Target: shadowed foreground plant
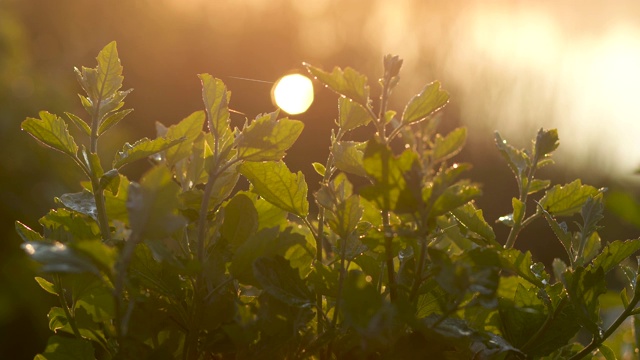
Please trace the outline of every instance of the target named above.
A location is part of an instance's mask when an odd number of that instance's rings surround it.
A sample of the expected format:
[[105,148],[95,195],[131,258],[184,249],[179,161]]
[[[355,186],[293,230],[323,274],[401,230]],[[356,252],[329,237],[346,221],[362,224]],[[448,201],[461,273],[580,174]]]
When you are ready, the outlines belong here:
[[[511,229],[504,246],[473,201],[482,194],[479,185],[461,177],[472,165],[451,161],[466,142],[466,128],[458,128],[443,136],[437,132],[438,114],[450,98],[437,81],[428,84],[399,112],[387,108],[390,95],[399,82],[402,60],[394,56],[385,57],[380,101],[371,100],[367,77],[350,68],[328,71],[306,64],[307,71],[338,95],[339,114],[329,145],[331,150],[325,164],[311,163],[322,179],[314,196],[316,210],[310,210],[305,175],[291,172],[282,159],[303,130],[303,122],[280,117],[278,112],[262,114],[238,128],[230,125],[229,108],[230,94],[221,80],[201,73],[203,108],[168,128],[158,123],[158,137],[125,144],[106,167],[97,141],[132,111],[121,109],[130,90],[120,91],[124,79],[115,43],[110,43],[98,54],[98,67],[75,70],[84,93],[80,98],[89,120],[67,112],[67,120],[79,128],[90,147],[78,146],[62,118],[46,112],[22,122],[22,128],[40,142],[69,156],[86,177],[78,192],[56,197],[57,207],[40,219],[41,233],[17,221],[23,249],[42,266],[38,284],[61,303],[48,314],[52,335],[46,348],[36,359],[163,359],[260,358],[375,359],[379,358],[504,359],[580,359],[597,350],[608,359],[616,358],[605,342],[626,318],[639,312],[638,268],[626,262],[640,247],[640,240],[602,242],[598,232],[603,210],[603,191],[577,181],[558,186],[537,178],[536,170],[552,162],[551,155],[559,145],[557,131],[540,129],[530,149],[516,149],[496,134],[496,145],[515,175],[520,192],[512,199],[513,212],[498,220]],[[528,253],[514,248],[519,234],[534,221],[546,221],[565,248],[569,262],[555,259],[550,273]],[[620,268],[629,281],[620,294],[622,313],[605,329],[600,312],[599,298],[609,290],[607,273]],[[137,182],[119,173],[123,167],[147,158],[154,166]],[[359,127],[371,129],[367,141],[345,140],[345,135]],[[580,330],[593,338],[587,346],[575,342]],[[558,219],[569,216],[578,218],[574,231]],[[363,177],[367,184],[356,193],[350,180]],[[236,189],[240,175],[250,182],[248,190]]]

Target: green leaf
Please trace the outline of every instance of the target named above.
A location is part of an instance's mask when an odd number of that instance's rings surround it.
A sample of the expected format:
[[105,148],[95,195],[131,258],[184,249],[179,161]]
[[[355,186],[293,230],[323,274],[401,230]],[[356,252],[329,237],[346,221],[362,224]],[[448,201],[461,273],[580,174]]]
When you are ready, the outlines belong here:
[[125,110],[117,111],[107,115],[101,123],[98,129],[98,136],[103,134],[112,127],[117,124],[133,111],[133,109],[127,109]]
[[551,216],[551,214],[542,208],[542,207],[539,203],[538,205],[552,230],[563,246],[569,258],[573,262],[574,257],[572,245],[573,238],[572,234],[567,231],[566,223],[558,223],[556,219]]
[[530,195],[536,193],[540,191],[548,188],[551,182],[548,180],[533,179],[531,183],[529,185],[527,194]]
[[309,204],[307,198],[307,185],[305,181],[304,176],[300,171],[295,174],[288,169],[284,162],[280,161],[278,162],[247,162],[240,165],[238,170],[253,184],[253,191],[260,195],[266,200],[284,210],[303,218],[307,216],[309,211]]
[[289,261],[281,256],[274,256],[270,257],[260,257],[253,262],[253,271],[256,279],[264,291],[287,304],[294,306],[307,307],[313,305],[313,295],[299,276],[297,271],[290,266]]
[[224,221],[221,228],[222,235],[234,249],[238,247],[251,235],[257,231],[258,225],[258,213],[254,206],[253,202],[247,195],[241,194],[237,194],[228,202],[224,208]]
[[91,130],[88,124],[83,120],[79,117],[71,113],[67,112],[65,112],[69,120],[87,135],[87,136],[91,136]]
[[360,271],[351,270],[346,277],[343,288],[343,293],[340,299],[342,305],[340,308],[342,317],[346,326],[351,326],[358,330],[363,331],[368,328],[370,323],[376,319],[376,316],[384,304],[382,297],[371,282],[367,281],[367,277]]
[[44,239],[41,235],[30,228],[24,224],[16,220],[15,227],[17,233],[23,241],[43,241]]
[[523,278],[530,283],[540,288],[543,288],[545,283],[549,281],[549,275],[543,270],[539,272],[534,272],[535,267],[530,252],[523,253],[516,249],[505,249],[500,252],[501,267],[512,271]]
[[137,160],[146,158],[156,153],[160,152],[178,144],[184,140],[183,138],[177,139],[158,138],[150,141],[148,138],[144,138],[137,141],[132,145],[125,143],[123,150],[117,153],[115,157],[112,165],[114,169],[118,169]]
[[524,178],[525,172],[529,165],[530,160],[527,154],[523,151],[515,148],[502,139],[499,133],[495,131],[495,142],[498,149],[503,157],[507,162],[509,166],[515,175],[520,186],[520,181]]
[[491,242],[495,241],[496,236],[492,228],[484,219],[482,210],[478,209],[471,203],[468,203],[453,210],[452,213],[459,222],[465,226],[465,227]]
[[524,203],[518,199],[514,197],[512,198],[513,216],[512,214],[514,223],[521,223],[523,219],[525,210]]
[[237,248],[230,266],[229,270],[234,277],[243,284],[259,286],[259,283],[254,275],[253,266],[254,261],[261,257],[267,257],[275,255],[279,255],[283,256],[296,245],[303,245],[307,242],[302,235],[293,233],[288,229],[282,232],[276,227],[272,228],[265,228],[253,234],[242,244]]
[[543,198],[540,201],[540,205],[551,214],[555,216],[570,216],[580,211],[582,207],[587,201],[591,197],[595,196],[599,191],[594,187],[587,185],[582,185],[581,180],[578,179],[564,186],[557,185],[547,191]]
[[95,69],[82,67],[82,70],[75,69],[80,83],[92,102],[99,103],[116,94],[122,85],[123,80],[122,73],[123,69],[120,62],[115,41],[105,46],[99,53],[96,59],[98,64]]
[[101,237],[99,227],[95,221],[88,221],[88,217],[82,214],[62,208],[51,211],[39,220],[44,229],[44,237],[48,239],[56,240],[64,242],[71,242],[85,240],[99,240]]
[[625,259],[629,257],[639,250],[640,250],[640,239],[622,241],[618,240],[612,242],[605,246],[601,253],[596,257],[588,268],[590,270],[596,269],[601,266],[605,274],[612,270],[617,266]]
[[421,92],[411,99],[405,108],[402,117],[402,124],[410,124],[424,119],[436,112],[446,105],[449,100],[449,95],[447,92],[440,89],[440,82],[436,81],[426,85]]
[[339,97],[338,102],[339,120],[338,124],[343,132],[347,132],[361,126],[366,126],[372,119],[370,113],[361,105],[345,97]]
[[481,189],[473,184],[458,183],[460,184],[455,184],[449,187],[438,197],[434,203],[430,217],[438,216],[444,214],[457,208],[482,195]]
[[334,211],[330,211],[326,213],[327,222],[330,228],[343,239],[347,239],[349,236],[355,229],[363,213],[363,209],[359,203],[359,195],[353,195],[339,203]]
[[230,94],[227,90],[226,86],[220,79],[214,78],[208,74],[199,74],[202,86],[202,95],[205,107],[209,129],[216,139],[220,139],[226,134],[230,132],[229,125],[230,118],[228,106]]
[[70,243],[69,246],[78,252],[91,258],[94,264],[98,266],[101,270],[107,274],[110,274],[116,262],[118,255],[118,250],[107,245],[100,240],[84,240],[86,241],[81,241]]
[[64,273],[75,273],[88,272],[98,275],[99,271],[95,265],[89,259],[63,244],[58,242],[50,243],[28,241],[21,244],[22,249],[34,260],[42,264],[41,271],[45,272]]
[[47,292],[54,295],[58,295],[58,294],[55,288],[54,284],[41,277],[35,277],[35,279],[39,286]]
[[342,171],[363,177],[367,174],[363,164],[364,149],[367,143],[347,141],[337,141],[332,146],[332,152],[336,168]]
[[78,280],[74,281],[73,285],[74,303],[74,312],[80,308],[84,309],[94,322],[98,323],[114,319],[115,315],[115,304],[112,289],[105,285],[103,281],[94,277],[83,277]]
[[194,142],[202,132],[203,126],[206,119],[205,111],[197,111],[182,120],[177,124],[170,126],[162,136],[171,139],[175,139],[184,138],[184,140],[175,146],[167,149],[165,153],[167,164],[170,168],[173,166],[179,161],[189,156],[191,153]]
[[607,291],[605,282],[604,269],[599,267],[589,271],[583,267],[579,266],[572,271],[568,269],[564,274],[563,282],[567,291],[570,301],[576,308],[577,321],[588,330],[591,334],[598,335],[600,332],[600,327],[599,304],[598,297]]
[[81,339],[65,337],[55,335],[50,337],[44,352],[36,356],[33,360],[78,360],[93,359],[95,358],[93,346],[92,346],[90,341]]
[[83,192],[75,193],[69,193],[61,195],[59,199],[58,199],[60,203],[69,209],[86,215],[97,221],[97,210],[94,195],[90,192],[86,190],[81,191]]
[[109,190],[112,194],[117,195],[119,188],[121,179],[121,175],[119,173],[116,169],[111,169],[105,173],[100,177],[99,184],[101,189]]
[[602,193],[598,193],[597,195],[588,198],[582,207],[580,212],[583,220],[583,224],[579,224],[579,226],[583,237],[587,237],[594,233],[601,227],[597,223],[604,218],[603,212],[604,208]]
[[326,169],[324,165],[318,162],[313,162],[312,165],[317,174],[324,177],[326,172]]
[[534,147],[536,156],[540,159],[544,158],[548,154],[552,153],[559,145],[559,140],[558,136],[557,129],[545,130],[541,128],[538,132],[535,143]]
[[249,126],[244,128],[240,134],[236,137],[236,143],[238,154],[238,158],[248,161],[279,161],[285,156],[286,152],[298,138],[304,128],[304,124],[299,121],[286,118],[276,120],[277,113],[262,116],[251,122]]
[[[117,220],[128,224],[128,214],[126,204],[130,182],[126,176],[119,174],[118,179],[119,180],[110,182],[112,184],[117,182],[118,186],[117,191],[107,192],[104,194],[107,217],[112,220]],[[108,171],[105,176],[109,173]]]
[[[369,177],[373,180],[373,184],[362,189],[361,195],[367,200],[375,202],[379,209],[384,210],[394,210],[400,198],[404,198],[404,203],[408,205],[416,194],[412,194],[408,186],[404,175],[410,171],[417,162],[418,158],[417,154],[409,150],[404,151],[399,157],[395,157],[389,147],[375,140],[370,140],[367,144],[363,158],[364,167]],[[419,194],[414,203],[419,203],[421,199]]]
[[78,150],[78,147],[73,138],[68,132],[67,125],[64,120],[57,116],[44,111],[39,112],[40,119],[28,118],[22,122],[21,126],[22,130],[26,131],[32,136],[44,144],[75,158]]
[[359,73],[355,70],[349,67],[345,68],[344,71],[339,67],[335,67],[331,73],[326,72],[318,68],[305,63],[302,65],[304,65],[310,73],[310,74],[337,93],[351,99],[356,102],[365,107],[369,106],[369,98],[370,90],[367,84],[367,77]]
[[178,185],[173,181],[171,172],[165,166],[156,166],[146,173],[141,180],[140,184],[134,183],[130,183],[126,205],[129,216],[129,223],[132,231],[147,239],[154,239],[163,238],[172,233],[184,225],[184,219],[176,214],[179,204],[178,196],[180,189]]
[[446,137],[442,137],[440,134],[436,134],[435,141],[432,151],[431,157],[434,162],[445,160],[452,157],[461,151],[466,141],[467,135],[467,129],[463,127],[456,129],[449,133]]

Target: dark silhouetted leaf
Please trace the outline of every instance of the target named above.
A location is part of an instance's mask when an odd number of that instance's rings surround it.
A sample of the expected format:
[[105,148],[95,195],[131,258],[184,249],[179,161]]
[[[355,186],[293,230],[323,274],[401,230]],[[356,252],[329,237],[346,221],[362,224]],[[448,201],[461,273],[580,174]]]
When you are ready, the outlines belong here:
[[281,256],[273,256],[271,257],[260,257],[253,262],[253,271],[256,279],[262,288],[271,295],[289,305],[305,307],[313,304],[313,297],[311,292],[299,276],[297,271],[291,267],[288,261]]

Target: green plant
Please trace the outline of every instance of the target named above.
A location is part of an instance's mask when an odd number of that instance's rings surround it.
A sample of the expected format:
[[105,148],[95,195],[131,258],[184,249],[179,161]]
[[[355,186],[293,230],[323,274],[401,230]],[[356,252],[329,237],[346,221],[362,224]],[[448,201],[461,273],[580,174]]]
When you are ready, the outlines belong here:
[[[121,109],[129,91],[120,91],[124,77],[114,42],[99,52],[97,67],[75,70],[85,94],[79,97],[90,118],[88,122],[68,112],[67,117],[85,136],[89,146],[78,146],[60,117],[44,112],[23,122],[22,128],[42,143],[69,156],[87,178],[81,191],[56,198],[57,207],[40,219],[42,234],[19,222],[15,223],[25,251],[42,266],[43,277],[35,278],[42,288],[60,300],[48,315],[52,335],[46,349],[36,359],[253,358],[313,358],[580,359],[597,350],[608,359],[616,358],[604,342],[626,318],[639,312],[638,268],[625,263],[640,247],[640,239],[602,243],[598,231],[603,209],[603,191],[577,181],[561,186],[536,178],[537,169],[552,162],[550,156],[559,144],[556,130],[540,130],[529,150],[516,149],[496,134],[496,145],[514,173],[520,192],[512,199],[513,212],[499,220],[511,229],[504,246],[473,201],[482,194],[479,185],[461,178],[470,164],[450,162],[466,142],[466,129],[458,128],[444,136],[437,133],[437,113],[450,99],[437,82],[430,83],[408,103],[401,114],[387,108],[388,99],[398,82],[402,61],[396,56],[385,56],[381,98],[375,112],[366,77],[350,68],[327,71],[305,64],[312,76],[339,94],[339,116],[330,140],[331,152],[325,164],[311,164],[322,179],[314,196],[317,210],[311,210],[304,174],[291,172],[281,159],[303,130],[303,123],[271,113],[260,115],[240,128],[231,128],[228,105],[230,95],[222,81],[201,73],[204,108],[170,127],[158,126],[158,138],[124,145],[106,172],[99,155],[98,139],[132,111]],[[566,249],[568,262],[556,258],[550,276],[543,264],[532,261],[532,255],[513,248],[520,232],[535,220],[546,221]],[[606,330],[599,312],[599,297],[608,291],[606,274],[619,267],[630,280],[620,294],[623,312]],[[155,164],[138,182],[130,181],[119,170],[142,158]],[[368,142],[347,141],[343,136],[360,126],[372,129]],[[574,232],[556,218],[576,215],[580,215]],[[356,192],[349,177],[364,177],[368,184]],[[581,330],[592,337],[586,347],[574,340]],[[236,189],[240,175],[251,183],[249,190]],[[405,149],[397,155],[392,143]]]

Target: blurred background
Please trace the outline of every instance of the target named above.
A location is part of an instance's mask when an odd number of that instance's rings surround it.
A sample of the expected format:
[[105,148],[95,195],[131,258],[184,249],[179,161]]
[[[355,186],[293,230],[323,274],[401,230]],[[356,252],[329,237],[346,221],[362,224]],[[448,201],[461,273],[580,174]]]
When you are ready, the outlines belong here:
[[[44,109],[61,116],[64,111],[84,115],[76,94],[80,91],[72,67],[95,67],[95,55],[108,43],[115,39],[124,68],[124,88],[134,88],[125,105],[136,110],[122,123],[112,130],[102,143],[104,154],[113,154],[126,141],[155,136],[155,121],[171,125],[202,107],[198,73],[207,72],[222,79],[232,92],[231,107],[250,118],[275,109],[270,97],[271,83],[286,74],[302,71],[302,61],[330,70],[334,66],[350,66],[369,76],[372,93],[376,94],[384,54],[391,53],[405,59],[400,82],[391,104],[400,113],[405,103],[427,83],[439,79],[452,98],[444,112],[441,132],[467,125],[471,137],[458,159],[475,164],[468,177],[484,184],[484,196],[477,202],[489,223],[510,211],[510,198],[516,194],[516,184],[493,144],[494,130],[520,148],[528,145],[539,127],[558,128],[561,145],[555,156],[557,165],[543,169],[541,176],[562,184],[578,176],[593,186],[606,186],[619,202],[612,202],[604,224],[603,241],[638,237],[639,207],[635,201],[640,184],[634,174],[640,163],[640,3],[634,0],[565,2],[549,1],[320,0],[151,0],[72,1],[0,0],[0,234],[0,358],[29,359],[44,348],[48,332],[46,314],[55,299],[39,289],[33,279],[38,269],[23,254],[13,226],[17,219],[40,231],[37,220],[54,205],[53,197],[78,190],[82,177],[60,153],[49,152],[20,130],[20,122]],[[285,159],[292,170],[305,172],[312,192],[320,179],[309,165],[314,161],[325,163],[330,131],[337,114],[337,96],[315,82],[315,101],[307,112],[293,117],[305,122],[305,131]],[[526,230],[517,247],[535,252],[534,259],[548,263],[556,256],[562,256],[561,247],[543,222]],[[141,161],[138,167],[125,169],[134,180],[147,169]],[[495,225],[499,238],[506,239],[506,228]],[[236,113],[232,118],[240,125],[245,117]]]

